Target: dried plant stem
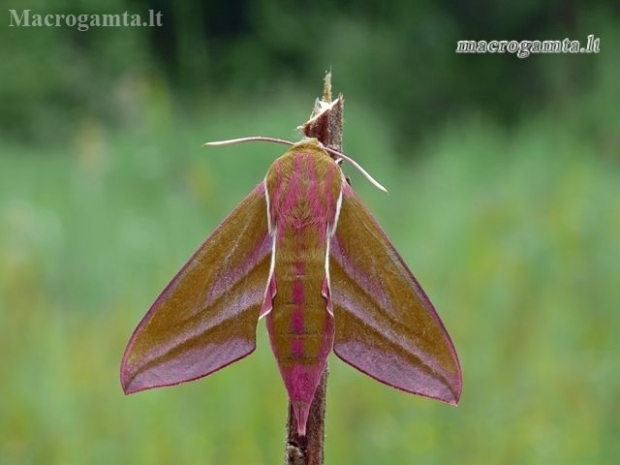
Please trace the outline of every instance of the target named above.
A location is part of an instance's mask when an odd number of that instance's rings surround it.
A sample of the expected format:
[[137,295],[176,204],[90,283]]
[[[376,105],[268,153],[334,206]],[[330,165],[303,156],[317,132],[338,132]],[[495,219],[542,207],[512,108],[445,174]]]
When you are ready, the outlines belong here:
[[325,413],[327,380],[328,372],[326,369],[317,388],[314,398],[312,402],[307,423],[306,437],[297,435],[297,422],[291,405],[289,403],[288,413],[287,432],[286,455],[286,465],[322,465],[324,457],[323,448],[324,440]]
[[[298,436],[297,423],[291,403],[289,403],[288,414],[285,465],[322,465],[324,460],[324,447],[326,395],[328,371],[326,367],[312,402],[306,428],[306,436]],[[322,99],[317,100],[310,119],[300,127],[305,136],[317,138],[323,145],[342,153],[343,96],[339,95],[337,99],[331,101],[331,73],[326,74]]]

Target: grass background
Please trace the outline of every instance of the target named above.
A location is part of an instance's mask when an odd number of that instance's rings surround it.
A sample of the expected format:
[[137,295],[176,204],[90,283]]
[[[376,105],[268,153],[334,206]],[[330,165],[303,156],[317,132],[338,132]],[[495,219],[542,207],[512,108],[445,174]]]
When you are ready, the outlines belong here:
[[[347,102],[344,148],[391,191],[387,197],[350,169],[353,183],[434,301],[456,345],[463,366],[464,390],[460,406],[455,408],[399,392],[371,380],[334,358],[329,367],[326,463],[523,464],[572,464],[615,463],[620,457],[620,376],[618,369],[620,314],[620,141],[615,68],[601,74],[600,84],[565,107],[550,108],[507,130],[473,114],[454,118],[413,148],[419,156],[403,161],[383,122],[368,108]],[[215,102],[202,119],[176,121],[168,110],[166,98],[151,98],[150,119],[141,127],[108,133],[94,121],[84,121],[72,139],[43,158],[32,148],[0,142],[0,464],[221,463],[273,464],[282,462],[286,395],[261,323],[258,350],[252,356],[196,383],[124,397],[118,378],[119,362],[130,334],[155,297],[210,231],[262,177],[271,162],[284,148],[260,143],[211,150],[199,147],[203,141],[256,134],[296,139],[293,127],[308,115],[314,95],[289,91],[274,101]]]

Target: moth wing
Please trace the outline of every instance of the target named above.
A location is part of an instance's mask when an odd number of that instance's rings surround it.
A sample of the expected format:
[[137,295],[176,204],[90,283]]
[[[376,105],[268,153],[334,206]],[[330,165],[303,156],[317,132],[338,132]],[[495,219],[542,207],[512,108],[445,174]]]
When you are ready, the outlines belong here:
[[178,384],[205,376],[250,354],[256,347],[256,328],[269,276],[272,240],[268,232],[267,211],[264,187],[261,183],[240,203],[199,248],[168,285],[151,307],[134,332],[125,351],[121,365],[121,383],[126,394],[151,388]]
[[338,357],[355,368],[383,383],[408,392],[456,404],[461,394],[461,371],[457,355],[451,340],[432,304],[382,229],[349,185],[344,185],[341,210],[336,230],[330,244],[329,275],[335,326],[334,351]]

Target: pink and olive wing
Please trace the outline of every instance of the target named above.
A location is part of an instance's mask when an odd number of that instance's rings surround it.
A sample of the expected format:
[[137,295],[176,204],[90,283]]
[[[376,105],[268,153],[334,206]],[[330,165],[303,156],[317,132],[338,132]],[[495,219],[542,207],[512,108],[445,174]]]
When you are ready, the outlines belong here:
[[249,354],[255,349],[256,328],[269,276],[272,241],[268,231],[266,198],[263,183],[252,191],[218,227],[178,273],[157,299],[136,329],[128,344],[121,365],[121,382],[125,392],[130,393],[151,388],[178,384],[205,376]]
[[456,404],[461,394],[461,370],[454,347],[439,317],[421,287],[374,218],[349,186],[344,184],[341,211],[336,230],[330,244],[329,274],[335,325],[334,351],[338,357],[355,368],[385,384],[409,392]]

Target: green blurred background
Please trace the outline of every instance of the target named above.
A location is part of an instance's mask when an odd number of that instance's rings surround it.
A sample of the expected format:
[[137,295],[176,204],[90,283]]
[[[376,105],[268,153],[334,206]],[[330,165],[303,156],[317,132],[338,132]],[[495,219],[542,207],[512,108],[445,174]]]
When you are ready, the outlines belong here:
[[[464,372],[464,392],[458,408],[407,395],[372,381],[334,358],[328,388],[326,457],[329,464],[417,463],[422,464],[608,464],[620,462],[620,336],[620,16],[617,2],[448,0],[414,2],[241,0],[165,3],[160,0],[7,1],[1,13],[0,38],[0,464],[281,464],[287,397],[260,322],[258,352],[208,378],[179,387],[123,396],[118,378],[119,362],[130,334],[155,297],[210,231],[258,181],[283,148],[265,143],[204,150],[204,141],[258,134],[297,139],[296,126],[307,119],[326,70],[332,69],[335,91],[346,95],[345,152],[363,164],[391,193],[383,196],[353,171],[353,183],[433,299],[458,349]],[[590,34],[600,38],[600,55],[456,55],[457,39],[580,39]],[[11,8],[45,14],[163,13],[163,27],[154,28],[9,27]]]

